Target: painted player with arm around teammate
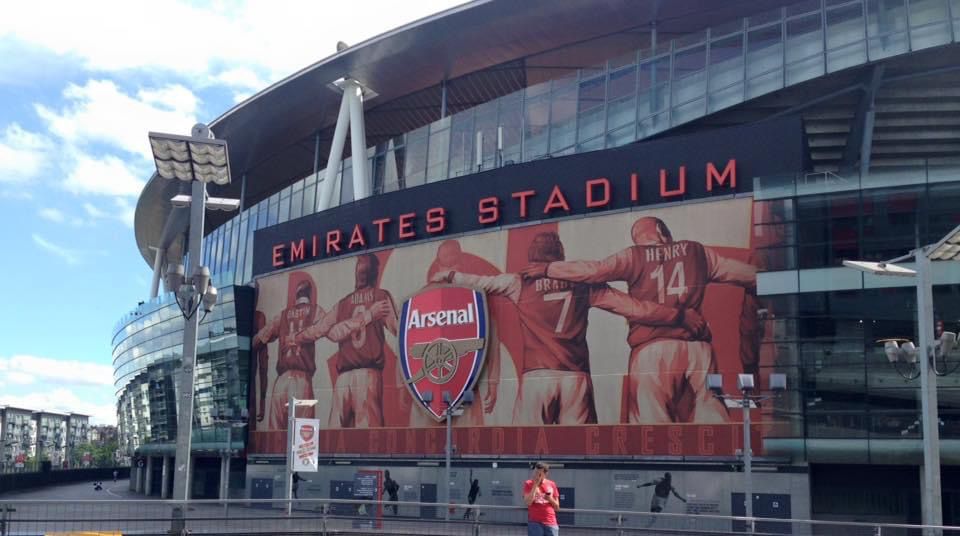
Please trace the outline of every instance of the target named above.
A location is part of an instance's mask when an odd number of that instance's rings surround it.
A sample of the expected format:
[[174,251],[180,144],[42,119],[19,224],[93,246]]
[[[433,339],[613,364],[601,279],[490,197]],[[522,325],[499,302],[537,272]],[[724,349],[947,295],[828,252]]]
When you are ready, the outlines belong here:
[[340,300],[334,310],[338,322],[369,317],[373,320],[340,341],[336,365],[337,373],[329,422],[329,427],[383,427],[383,383],[382,373],[385,363],[386,348],[384,329],[397,334],[397,314],[391,293],[377,286],[380,266],[379,259],[373,254],[364,254],[357,257],[355,272],[355,290]]
[[[655,325],[670,326],[696,334],[706,328],[698,312],[660,305],[654,302],[635,299],[604,284],[582,284],[548,278],[524,279],[518,274],[483,276],[451,271],[436,274],[435,279],[482,290],[492,295],[505,296],[517,306],[524,340],[521,383],[514,409],[513,424],[584,424],[597,422],[586,337],[589,308],[596,307],[623,316],[632,322],[643,321]],[[564,260],[563,245],[556,232],[543,232],[534,237],[528,249],[528,259],[532,262],[551,262]]]
[[[296,283],[295,301],[270,322],[264,324],[253,338],[252,349],[258,356],[258,373],[260,384],[257,422],[262,421],[265,415],[267,388],[267,373],[269,357],[266,350],[267,344],[279,339],[279,354],[276,367],[278,377],[274,380],[269,429],[286,429],[288,413],[284,407],[290,395],[302,399],[313,399],[313,378],[316,368],[314,342],[321,337],[326,337],[335,342],[348,337],[371,321],[378,311],[372,311],[369,319],[359,318],[336,323],[335,315],[327,312],[315,303],[315,293],[312,280],[305,278]],[[260,313],[260,322],[266,321]]]
[[[522,271],[523,277],[535,280],[545,277],[575,282],[596,284],[613,281],[625,281],[633,298],[679,309],[700,311],[708,283],[727,283],[743,287],[749,292],[755,292],[756,268],[749,264],[725,257],[698,242],[686,240],[675,241],[665,223],[657,217],[641,217],[632,225],[631,234],[634,244],[600,261],[569,261],[533,263]],[[628,341],[631,349],[628,371],[628,423],[661,423],[680,422],[721,423],[730,420],[726,410],[706,387],[706,376],[717,369],[708,331],[693,337],[685,330],[669,325],[656,326],[642,320],[630,319]]]

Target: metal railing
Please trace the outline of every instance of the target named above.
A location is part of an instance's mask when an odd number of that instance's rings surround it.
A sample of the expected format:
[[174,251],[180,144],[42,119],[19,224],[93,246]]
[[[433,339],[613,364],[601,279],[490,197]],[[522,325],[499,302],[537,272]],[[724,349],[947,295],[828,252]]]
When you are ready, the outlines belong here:
[[[0,536],[87,532],[112,535],[233,534],[384,534],[430,536],[435,535],[521,535],[526,533],[526,508],[514,506],[449,504],[450,520],[444,522],[444,505],[433,503],[313,499],[295,500],[292,515],[286,515],[287,500],[277,499],[248,499],[225,501],[161,501],[157,500],[77,501],[0,501]],[[752,526],[752,534],[837,535],[850,536],[925,535],[960,536],[960,527],[929,527],[906,525],[758,518],[711,515],[658,514],[608,510],[564,509],[558,514],[563,535],[721,535],[744,534]]]

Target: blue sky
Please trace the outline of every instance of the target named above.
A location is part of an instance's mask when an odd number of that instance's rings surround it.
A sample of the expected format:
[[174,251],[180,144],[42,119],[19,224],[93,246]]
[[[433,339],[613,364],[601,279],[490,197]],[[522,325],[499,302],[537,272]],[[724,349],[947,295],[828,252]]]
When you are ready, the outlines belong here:
[[5,6],[0,23],[0,194],[0,247],[5,253],[0,275],[0,405],[88,413],[99,423],[115,423],[110,337],[115,321],[148,295],[151,272],[136,249],[132,227],[137,195],[153,169],[146,134],[150,130],[187,134],[194,123],[212,121],[230,107],[269,85],[333,53],[338,39],[352,44],[460,3],[452,0],[368,1],[363,4],[336,2],[141,2],[137,1],[49,2],[32,0]]

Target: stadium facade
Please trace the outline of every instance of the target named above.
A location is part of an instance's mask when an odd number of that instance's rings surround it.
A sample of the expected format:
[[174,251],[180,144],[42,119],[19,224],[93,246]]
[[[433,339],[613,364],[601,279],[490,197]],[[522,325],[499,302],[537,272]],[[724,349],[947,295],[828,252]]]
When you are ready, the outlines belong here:
[[[868,276],[840,266],[843,259],[886,260],[938,239],[960,223],[960,0],[622,1],[587,2],[472,2],[344,49],[268,88],[211,122],[212,131],[229,142],[233,184],[209,187],[210,195],[241,198],[240,214],[210,213],[206,223],[202,264],[210,267],[222,292],[219,305],[201,324],[196,392],[194,497],[218,495],[227,456],[233,456],[228,488],[237,497],[283,497],[288,395],[319,401],[302,415],[320,419],[321,468],[299,496],[350,498],[389,468],[404,500],[436,501],[449,484],[451,500],[462,501],[475,477],[488,503],[516,505],[530,459],[551,460],[567,507],[647,509],[653,488],[637,488],[669,471],[687,503],[667,502],[665,512],[743,513],[741,410],[727,410],[704,386],[706,372],[723,373],[725,391],[735,392],[736,373],[753,372],[764,389],[770,372],[787,374],[787,392],[753,412],[754,512],[761,516],[918,522],[921,452],[919,382],[886,361],[879,339],[916,339],[916,294],[911,280]],[[156,293],[117,324],[114,361],[121,443],[142,467],[132,486],[167,496],[176,431],[176,399],[172,371],[178,366],[183,322],[172,293]],[[428,411],[442,402],[427,400],[412,373],[422,357],[406,340],[422,322],[404,302],[442,284],[482,290],[489,318],[483,366],[477,373],[474,404],[455,420],[455,473],[443,483],[444,430]],[[135,233],[140,251],[160,282],[166,264],[184,257],[188,211],[169,202],[187,186],[153,176],[138,200]],[[960,523],[960,417],[957,373],[939,378],[945,523]],[[955,332],[960,321],[960,270],[940,262],[935,265],[934,305],[938,327]],[[451,360],[423,359],[439,375]],[[345,144],[347,121],[355,143]]]

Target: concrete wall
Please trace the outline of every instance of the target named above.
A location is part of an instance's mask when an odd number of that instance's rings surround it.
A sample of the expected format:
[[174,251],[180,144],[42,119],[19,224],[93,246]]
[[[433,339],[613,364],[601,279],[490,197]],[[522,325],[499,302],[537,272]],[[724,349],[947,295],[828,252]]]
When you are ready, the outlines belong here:
[[[25,473],[6,474],[0,475],[0,494],[38,487],[68,483],[100,480],[105,481],[112,480],[114,468],[97,468],[93,469],[78,469]],[[117,467],[119,478],[128,479],[130,475],[130,467]]]

